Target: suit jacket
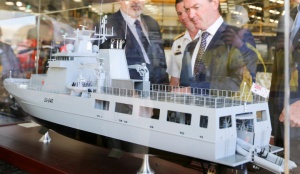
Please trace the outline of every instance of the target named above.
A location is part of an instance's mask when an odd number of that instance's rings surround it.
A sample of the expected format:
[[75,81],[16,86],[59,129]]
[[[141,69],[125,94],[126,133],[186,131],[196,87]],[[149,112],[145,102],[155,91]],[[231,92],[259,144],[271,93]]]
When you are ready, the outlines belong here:
[[[149,79],[151,83],[162,84],[168,84],[168,75],[166,72],[166,62],[165,55],[163,47],[163,43],[160,31],[160,28],[156,20],[149,16],[141,14],[141,20],[143,24],[148,32],[149,39],[151,46],[149,46],[146,52],[150,60],[150,64],[146,64],[149,71]],[[102,48],[109,48],[110,43],[110,39],[115,38],[121,39],[125,39],[126,28],[127,27],[126,43],[125,50],[128,65],[140,64],[145,62],[141,48],[138,43],[136,39],[131,31],[128,26],[126,26],[126,22],[123,17],[119,9],[119,11],[107,17],[107,28],[109,29],[113,27],[114,36],[109,38],[105,43],[100,46]],[[141,79],[140,75],[134,70],[130,70],[130,79]]]
[[[276,38],[276,48],[273,65],[272,72],[272,79],[269,100],[269,108],[271,116],[272,130],[272,134],[275,138],[275,145],[283,146],[282,123],[280,123],[278,119],[284,107],[284,95],[285,89],[284,80],[285,82],[284,75],[284,32],[283,28],[279,27]],[[300,74],[300,41],[299,43],[300,35],[300,30],[298,30],[292,42],[290,53],[290,65],[289,80],[293,79],[294,83],[290,83],[290,104],[300,100],[299,83],[298,85]],[[291,140],[296,139],[300,139],[300,128],[291,128],[290,131],[291,136]],[[297,14],[297,8],[293,8],[290,12],[290,19],[292,24]],[[284,21],[284,17],[279,21],[278,27],[279,26],[283,26]],[[293,78],[294,75],[298,76],[298,79]],[[298,156],[298,161],[300,160],[300,156]],[[297,154],[293,152],[292,155]]]
[[[206,67],[206,74],[200,74],[195,77],[192,75],[191,62],[191,57],[193,53],[188,52],[190,45],[188,45],[186,51],[182,64],[182,69],[181,73],[180,82],[182,86],[189,86],[198,88],[215,89],[230,90],[239,91],[243,76],[243,67],[247,67],[253,77],[256,71],[256,66],[257,56],[255,52],[247,47],[245,44],[239,49],[231,45],[226,44],[222,39],[223,33],[229,25],[224,22],[219,28],[213,37],[211,41],[207,47],[202,57],[202,59]],[[247,30],[244,35],[243,38],[244,43],[248,42],[255,47],[255,43],[252,34]],[[230,26],[236,29],[236,27]]]
[[[284,97],[282,96],[284,92],[284,41],[284,33],[283,28],[277,27],[279,28],[277,33],[276,40],[276,48],[273,66],[272,78],[271,89],[270,97],[273,98],[280,98]],[[291,75],[294,70],[297,70],[297,65],[300,59],[299,58],[300,54],[299,49],[300,51],[300,45],[299,41],[300,37],[300,31],[298,30],[292,42],[292,46],[290,54],[290,73]],[[298,9],[294,8],[290,11],[290,15],[292,22],[293,22],[297,14],[297,10]],[[297,86],[291,86],[291,92],[297,94],[299,93],[298,90]],[[283,26],[284,21],[284,17],[282,17],[282,18],[279,22],[278,26]],[[294,95],[290,97],[299,97],[298,95]]]

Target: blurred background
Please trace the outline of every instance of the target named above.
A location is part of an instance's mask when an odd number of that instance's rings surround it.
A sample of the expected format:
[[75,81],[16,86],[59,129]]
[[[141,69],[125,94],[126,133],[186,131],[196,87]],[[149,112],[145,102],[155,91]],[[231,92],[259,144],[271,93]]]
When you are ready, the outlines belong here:
[[[4,89],[2,83],[4,79],[10,76],[10,71],[13,70],[11,75],[15,77],[25,78],[29,78],[31,74],[40,73],[38,74],[46,73],[47,69],[47,60],[55,53],[59,51],[64,45],[63,35],[67,34],[72,35],[76,29],[84,25],[86,29],[93,30],[102,17],[113,13],[119,10],[120,5],[118,0],[18,0],[0,0],[0,86],[0,113],[11,113],[11,108],[15,104]],[[257,48],[262,56],[268,72],[271,72],[275,49],[275,40],[276,32],[283,29],[278,24],[279,20],[284,14],[284,0],[220,0],[220,10],[225,21],[232,25],[247,28],[251,31],[254,36]],[[175,37],[186,30],[179,22],[175,9],[175,0],[146,0],[144,14],[149,15],[156,19],[160,26],[167,60],[169,59],[171,46]],[[263,71],[259,61],[258,63],[258,70]]]
[[[72,34],[75,29],[83,25],[88,29],[94,30],[95,25],[99,22],[101,16],[113,13],[119,10],[119,2],[112,0],[62,0],[58,1],[46,0],[0,0],[0,27],[2,31],[0,41],[4,44],[9,44],[15,56],[11,55],[9,61],[1,61],[1,81],[9,76],[8,68],[4,67],[12,67],[4,64],[13,64],[14,68],[18,65],[19,69],[13,72],[13,76],[29,78],[31,73],[45,73],[47,68],[47,61],[51,55],[61,49],[63,45],[63,35],[67,34]],[[284,0],[220,0],[220,8],[224,19],[230,24],[247,28],[253,33],[258,49],[262,56],[269,72],[271,71],[274,48],[274,41],[277,29],[278,22],[284,13]],[[185,30],[179,22],[175,9],[175,0],[146,0],[144,14],[150,15],[158,21],[161,28],[167,60],[169,59],[170,49],[174,38]],[[1,111],[7,111],[6,108],[11,105],[9,97],[5,92],[1,92],[1,96],[0,100],[1,106]],[[6,50],[0,50],[1,57],[3,56],[2,52]],[[1,86],[1,91],[4,91]]]

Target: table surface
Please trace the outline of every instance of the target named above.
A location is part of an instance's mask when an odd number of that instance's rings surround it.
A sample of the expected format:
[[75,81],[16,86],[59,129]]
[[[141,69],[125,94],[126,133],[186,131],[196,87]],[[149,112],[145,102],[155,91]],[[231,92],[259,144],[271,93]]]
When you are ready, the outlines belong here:
[[[40,126],[28,128],[17,125],[6,126],[0,127],[0,159],[1,159],[17,167],[30,173],[52,173],[50,174],[59,173],[88,173],[90,174],[99,173],[103,174],[108,173],[110,174],[115,173],[136,173],[141,166],[142,162],[142,155],[138,154],[132,154],[126,153],[119,159],[108,157],[110,150],[71,139],[50,130],[49,134],[52,140],[50,143],[43,143],[38,140],[43,136],[39,132]],[[179,164],[173,163],[151,155],[149,159],[151,168],[157,173],[187,174],[200,173],[202,172],[191,168],[187,168]]]

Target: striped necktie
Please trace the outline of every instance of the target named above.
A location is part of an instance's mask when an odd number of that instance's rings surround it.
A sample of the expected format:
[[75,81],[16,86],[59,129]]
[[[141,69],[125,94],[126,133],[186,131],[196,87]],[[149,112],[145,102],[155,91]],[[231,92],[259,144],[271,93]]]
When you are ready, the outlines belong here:
[[203,66],[205,66],[202,60],[202,56],[203,56],[205,50],[207,37],[210,35],[208,32],[203,32],[201,36],[201,41],[199,51],[195,61],[194,68],[194,77],[196,77],[205,67]]

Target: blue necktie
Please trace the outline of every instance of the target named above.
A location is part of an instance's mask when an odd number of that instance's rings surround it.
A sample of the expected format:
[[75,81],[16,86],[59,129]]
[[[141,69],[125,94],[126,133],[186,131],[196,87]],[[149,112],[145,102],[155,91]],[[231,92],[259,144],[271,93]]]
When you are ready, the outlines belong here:
[[201,72],[205,72],[205,66],[202,60],[202,56],[203,56],[205,50],[207,37],[209,36],[209,33],[207,32],[203,32],[201,36],[201,42],[198,54],[197,55],[194,66],[194,77],[197,77]]
[[182,60],[182,67],[180,77],[180,86],[190,86],[190,83],[194,81],[194,79],[192,73],[192,69],[191,62],[193,53],[197,44],[199,40],[199,36],[198,38],[194,40],[188,44],[187,45],[185,49],[184,54]]
[[147,51],[149,44],[145,34],[143,31],[139,20],[136,20],[135,23],[137,33],[142,44],[147,54]]

